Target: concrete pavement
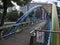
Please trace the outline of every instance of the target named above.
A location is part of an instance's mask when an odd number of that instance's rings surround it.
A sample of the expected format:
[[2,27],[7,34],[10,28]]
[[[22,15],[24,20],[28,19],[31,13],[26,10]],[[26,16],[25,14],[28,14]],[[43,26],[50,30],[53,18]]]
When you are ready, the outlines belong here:
[[9,38],[5,40],[3,39],[4,40],[0,40],[0,45],[29,45],[30,41],[31,34],[29,33],[33,30],[36,29],[41,26],[44,26],[46,23],[46,21],[42,21],[44,22],[38,23],[36,26],[36,24],[32,26],[31,26],[28,28],[24,30],[18,34],[16,34]]

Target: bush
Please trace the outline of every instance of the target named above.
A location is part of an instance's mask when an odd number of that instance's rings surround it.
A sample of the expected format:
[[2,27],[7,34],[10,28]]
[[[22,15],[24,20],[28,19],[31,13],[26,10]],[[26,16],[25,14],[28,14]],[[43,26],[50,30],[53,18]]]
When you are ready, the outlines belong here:
[[9,13],[7,16],[7,20],[10,21],[16,21],[18,18],[18,14],[16,13]]
[[2,13],[0,13],[0,22],[2,18]]
[[23,14],[22,11],[18,16],[18,12],[17,11],[13,11],[9,13],[8,13],[6,17],[6,21],[13,21],[11,22],[16,21],[17,21],[19,17],[20,18]]

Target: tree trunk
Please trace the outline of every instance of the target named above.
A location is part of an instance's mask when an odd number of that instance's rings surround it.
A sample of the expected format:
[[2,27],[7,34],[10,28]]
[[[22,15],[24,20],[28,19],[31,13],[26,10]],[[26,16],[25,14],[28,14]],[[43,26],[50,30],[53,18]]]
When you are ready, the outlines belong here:
[[[0,26],[3,26],[4,25],[4,21],[7,13],[7,1],[5,0],[3,0],[3,8],[4,8],[3,12],[3,16],[2,17]],[[2,29],[0,29],[0,36],[1,38],[1,33]]]

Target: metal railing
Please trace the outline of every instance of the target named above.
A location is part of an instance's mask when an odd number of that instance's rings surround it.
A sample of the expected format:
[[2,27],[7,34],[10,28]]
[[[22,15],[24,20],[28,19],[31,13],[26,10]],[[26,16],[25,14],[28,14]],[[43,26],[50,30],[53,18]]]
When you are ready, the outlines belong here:
[[[26,29],[26,28],[28,28],[30,25],[33,25],[32,23],[36,24],[36,22],[32,22],[31,20],[30,22],[23,22],[23,23],[19,23],[19,24],[5,25],[0,27],[0,29],[8,29],[7,33],[10,30],[8,28],[9,28],[13,26],[15,27],[15,26],[19,26],[19,28],[18,28],[20,31],[19,32]],[[9,35],[17,32],[17,30],[16,31],[9,34],[4,34],[3,36],[1,35],[1,37],[0,38],[3,38],[9,36]],[[38,23],[41,22],[39,21]],[[25,24],[26,24],[26,25]],[[25,26],[24,25],[25,25]]]
[[44,32],[53,33],[60,33],[60,31],[56,31],[44,30],[38,30],[40,29],[34,31]]
[[[45,44],[46,41],[48,40],[47,44],[48,44],[48,41],[50,45],[50,41],[51,39],[54,40],[52,39],[52,35],[55,34],[55,36],[58,36],[56,35],[57,34],[59,35],[60,34],[60,31],[40,30],[40,29],[35,30],[35,37],[34,38],[36,39],[34,41],[36,45],[40,45],[41,43],[42,45]],[[44,36],[48,36],[48,39],[46,40],[45,38],[47,38],[47,37]],[[58,37],[53,38],[56,40],[55,38],[58,38]],[[46,32],[48,35],[45,34]],[[49,35],[49,36],[48,35]],[[46,41],[45,41],[46,40]]]
[[14,26],[16,26],[21,24],[32,23],[30,22],[22,22],[24,23],[15,24],[9,25],[1,26],[0,29],[8,28]]

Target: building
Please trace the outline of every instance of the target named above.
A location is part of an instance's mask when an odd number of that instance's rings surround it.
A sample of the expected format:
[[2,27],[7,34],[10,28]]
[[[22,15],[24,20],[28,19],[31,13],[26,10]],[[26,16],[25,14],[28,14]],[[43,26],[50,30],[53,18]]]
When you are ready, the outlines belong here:
[[52,9],[52,4],[42,3],[30,3],[28,4],[22,8],[21,9],[22,12],[24,13],[33,7],[37,5],[42,5],[50,14]]

